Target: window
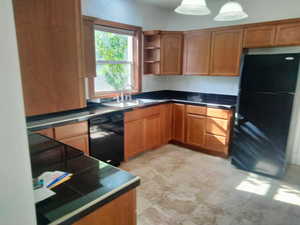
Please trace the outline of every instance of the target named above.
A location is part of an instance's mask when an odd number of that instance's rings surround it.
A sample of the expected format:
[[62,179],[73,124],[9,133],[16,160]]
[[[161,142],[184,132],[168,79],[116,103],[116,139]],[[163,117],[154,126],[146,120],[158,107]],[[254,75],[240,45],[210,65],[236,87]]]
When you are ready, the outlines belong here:
[[115,27],[111,27],[100,25],[95,25],[94,27],[96,62],[96,77],[92,78],[91,77],[90,88],[92,88],[91,97],[110,97],[118,95],[121,91],[130,92],[138,92],[140,88],[140,62],[139,58],[140,56],[139,49],[140,33],[135,30],[123,29]]

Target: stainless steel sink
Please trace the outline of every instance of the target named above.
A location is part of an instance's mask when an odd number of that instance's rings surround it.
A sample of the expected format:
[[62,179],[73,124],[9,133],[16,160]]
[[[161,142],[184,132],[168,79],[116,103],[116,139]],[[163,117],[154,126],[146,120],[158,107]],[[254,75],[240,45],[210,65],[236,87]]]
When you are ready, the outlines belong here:
[[147,99],[137,99],[135,100],[119,102],[116,101],[114,102],[103,103],[103,105],[113,107],[124,108],[137,106],[142,105],[153,103],[157,102],[157,100]]

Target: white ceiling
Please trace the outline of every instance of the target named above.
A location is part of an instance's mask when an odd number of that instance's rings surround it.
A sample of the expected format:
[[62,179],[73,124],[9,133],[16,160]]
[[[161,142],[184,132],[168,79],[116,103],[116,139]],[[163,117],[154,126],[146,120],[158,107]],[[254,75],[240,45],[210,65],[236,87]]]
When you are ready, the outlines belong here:
[[[173,9],[180,4],[182,0],[136,0],[136,1],[145,3],[153,5],[160,7],[169,9]],[[216,2],[221,1],[223,0],[207,0],[206,2],[208,3],[212,1]]]
[[169,9],[174,8],[180,4],[182,0],[136,0],[136,1],[145,3],[157,6],[164,8],[168,8]]

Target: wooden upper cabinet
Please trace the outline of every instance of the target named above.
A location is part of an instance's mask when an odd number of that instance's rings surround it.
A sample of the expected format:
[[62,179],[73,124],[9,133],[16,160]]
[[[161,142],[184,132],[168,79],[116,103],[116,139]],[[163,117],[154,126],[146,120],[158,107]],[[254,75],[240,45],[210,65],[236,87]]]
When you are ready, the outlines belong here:
[[243,47],[247,48],[264,47],[269,47],[274,45],[276,30],[276,26],[274,25],[270,25],[266,26],[250,27],[244,30],[244,38]]
[[183,143],[184,143],[185,139],[185,105],[183,104],[173,104],[173,136],[173,140]]
[[28,116],[50,113],[85,107],[84,84],[81,78],[82,74],[82,25],[80,0],[67,0],[63,1],[59,0],[13,0],[14,11],[21,70],[23,92],[26,114]]
[[300,45],[300,22],[296,22],[294,23],[290,23],[277,25],[277,32],[276,36],[275,45],[281,46],[290,45]]
[[161,47],[160,70],[160,74],[165,75],[177,75],[182,73],[182,54],[183,36],[181,32],[162,32],[161,35],[161,44],[160,42]]
[[82,23],[83,27],[82,31],[83,41],[83,54],[84,72],[83,77],[96,77],[96,65],[95,46],[94,21],[88,18],[84,17],[83,18]]
[[206,116],[195,115],[191,114],[187,114],[186,118],[187,122],[186,137],[186,142],[187,144],[199,147],[204,147],[205,141],[206,120]]
[[186,32],[184,36],[184,42],[183,65],[183,74],[190,75],[208,75],[209,73],[210,48],[211,46],[211,32],[205,31],[198,31],[196,32]]
[[211,50],[210,71],[210,75],[223,76],[240,76],[240,65],[242,49],[243,34],[243,30],[239,29],[234,29],[232,30],[224,30],[216,31],[212,32],[212,46]]

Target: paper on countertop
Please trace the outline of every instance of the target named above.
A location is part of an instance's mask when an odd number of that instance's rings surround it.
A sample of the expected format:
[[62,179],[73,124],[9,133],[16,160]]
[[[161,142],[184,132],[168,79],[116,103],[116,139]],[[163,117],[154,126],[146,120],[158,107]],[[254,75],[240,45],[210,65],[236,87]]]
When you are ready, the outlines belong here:
[[45,187],[41,188],[34,190],[34,195],[35,203],[37,203],[46,199],[56,194],[55,192]]
[[[46,187],[50,184],[56,179],[60,177],[65,174],[66,174],[66,172],[60,171],[49,171],[45,172],[38,177],[40,179],[38,180],[43,180],[44,186],[45,187]],[[68,174],[68,176],[69,176],[73,174]]]

